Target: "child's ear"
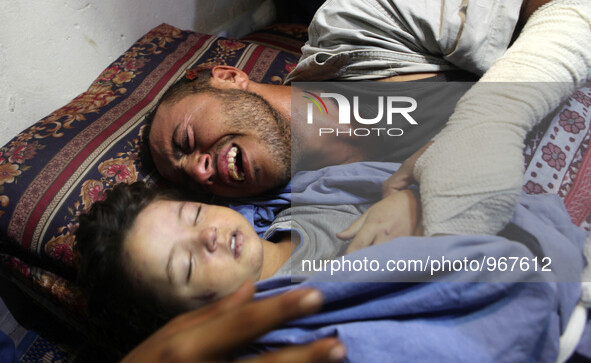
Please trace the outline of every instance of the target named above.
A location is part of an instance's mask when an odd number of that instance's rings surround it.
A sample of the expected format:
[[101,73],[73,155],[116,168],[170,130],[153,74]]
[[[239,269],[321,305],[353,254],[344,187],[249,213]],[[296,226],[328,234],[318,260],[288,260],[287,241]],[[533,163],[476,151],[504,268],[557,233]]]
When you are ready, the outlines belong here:
[[245,90],[248,88],[249,81],[250,81],[247,74],[241,70],[235,67],[229,66],[221,65],[219,66],[215,66],[211,71],[212,74],[211,85],[217,88],[235,88]]

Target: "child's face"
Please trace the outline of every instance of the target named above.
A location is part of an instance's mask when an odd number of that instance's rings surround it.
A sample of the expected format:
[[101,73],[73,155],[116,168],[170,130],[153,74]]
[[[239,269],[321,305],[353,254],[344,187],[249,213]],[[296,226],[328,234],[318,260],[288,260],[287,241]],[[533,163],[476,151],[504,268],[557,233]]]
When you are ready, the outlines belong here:
[[246,280],[259,280],[263,263],[263,253],[262,242],[249,223],[238,213],[228,208],[192,202],[159,200],[153,202],[141,211],[125,239],[124,248],[124,262],[132,274],[134,282],[155,291],[162,300],[186,308],[192,308],[234,292]]

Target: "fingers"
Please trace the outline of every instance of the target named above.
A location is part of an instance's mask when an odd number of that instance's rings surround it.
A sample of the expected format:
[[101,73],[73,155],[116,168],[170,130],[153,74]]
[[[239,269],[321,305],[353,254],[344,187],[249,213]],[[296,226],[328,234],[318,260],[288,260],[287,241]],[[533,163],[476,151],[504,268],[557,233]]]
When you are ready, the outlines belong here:
[[351,253],[355,251],[372,245],[374,242],[376,232],[375,231],[370,224],[365,224],[355,236],[346,251],[346,254]]
[[[254,287],[251,283],[246,283],[235,293],[208,307],[184,314],[170,322],[138,346],[124,358],[123,362],[133,363],[138,362],[142,363],[167,361],[174,362],[205,361],[221,361],[226,359],[227,354],[274,328],[287,320],[313,313],[321,309],[322,297],[318,291],[310,289],[301,289],[277,296],[252,302]],[[287,359],[291,354],[309,361],[323,361],[328,356],[337,356],[334,350],[337,344],[333,342],[315,343],[305,347],[299,347],[292,353],[278,355],[280,359]]]
[[352,239],[351,243],[350,243],[345,252],[345,255],[368,246],[372,244],[374,231],[373,230],[370,223],[368,223],[368,216],[371,210],[368,210],[352,224],[348,228],[341,232],[337,233],[337,237],[343,240],[347,240]]
[[310,363],[333,362],[340,362],[346,357],[346,350],[343,344],[339,342],[336,338],[326,338],[309,344],[285,348],[245,361],[245,363]]
[[416,197],[413,191],[406,189],[390,195],[375,204],[364,213],[361,218],[346,230],[337,235],[341,238],[353,238],[345,253],[349,253],[375,244],[379,244],[403,236],[411,235],[415,232],[419,213],[419,205]]
[[358,233],[360,229],[364,224],[366,220],[368,212],[367,211],[364,213],[354,222],[346,229],[345,230],[338,233],[336,235],[339,239],[344,240],[352,239]]
[[320,309],[322,302],[322,296],[318,291],[309,289],[300,289],[288,293],[241,306],[220,316],[205,322],[201,327],[194,332],[188,332],[177,345],[183,349],[183,355],[190,356],[195,352],[201,352],[201,357],[213,360],[222,357],[228,352],[241,346],[259,336],[264,334],[288,320],[314,313]]
[[397,225],[389,225],[382,223],[373,223],[369,222],[364,225],[356,235],[347,249],[346,253],[350,253],[363,248],[378,244],[384,243],[402,235],[402,233],[397,229]]
[[162,335],[175,333],[191,327],[196,326],[209,319],[235,309],[251,300],[255,290],[254,286],[252,282],[246,282],[234,293],[221,299],[212,305],[191,311],[178,316],[173,319],[163,327],[160,331]]

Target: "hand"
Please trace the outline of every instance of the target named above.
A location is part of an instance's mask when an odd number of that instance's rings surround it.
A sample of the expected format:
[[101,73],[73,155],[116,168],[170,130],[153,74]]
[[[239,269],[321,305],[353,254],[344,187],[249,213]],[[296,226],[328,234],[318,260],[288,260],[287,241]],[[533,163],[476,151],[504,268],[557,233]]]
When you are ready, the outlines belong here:
[[[181,315],[172,320],[131,351],[122,361],[122,363],[179,362],[199,362],[226,361],[229,354],[234,350],[241,347],[286,321],[316,312],[322,304],[322,298],[319,292],[311,289],[298,289],[285,294],[253,302],[254,286],[248,282],[236,292],[210,306]],[[340,362],[345,356],[345,347],[335,338],[326,338],[306,345],[283,348],[245,361],[253,363],[276,362]]]
[[413,191],[406,189],[389,195],[369,208],[366,212],[347,229],[337,234],[337,237],[344,240],[353,238],[346,252],[349,253],[376,244],[382,243],[398,237],[420,233],[419,221],[420,213],[420,205]]
[[411,184],[415,182],[413,175],[414,167],[417,160],[432,143],[433,142],[429,142],[403,162],[398,170],[382,184],[382,193],[383,197],[386,197],[393,193],[400,191],[406,188]]

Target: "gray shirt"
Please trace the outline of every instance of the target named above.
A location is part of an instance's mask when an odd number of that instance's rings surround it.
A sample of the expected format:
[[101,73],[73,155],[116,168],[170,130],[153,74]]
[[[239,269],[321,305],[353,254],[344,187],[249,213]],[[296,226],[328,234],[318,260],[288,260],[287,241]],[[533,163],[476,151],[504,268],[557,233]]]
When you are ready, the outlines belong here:
[[272,277],[287,275],[304,275],[316,272],[307,268],[303,269],[303,261],[311,261],[306,266],[319,266],[319,264],[313,265],[313,261],[329,260],[343,255],[350,241],[343,241],[337,238],[335,234],[350,226],[368,208],[370,204],[362,205],[314,205],[294,206],[279,213],[271,226],[263,236],[263,239],[272,239],[275,234],[284,231],[292,231],[292,243],[298,243],[297,247],[288,260]]
[[441,72],[460,69],[481,75],[506,51],[512,39],[519,16],[522,0],[353,0],[327,0],[316,13],[309,27],[309,40],[302,49],[302,56],[295,70],[290,73],[286,81],[354,80],[384,78],[401,74],[428,72]]

